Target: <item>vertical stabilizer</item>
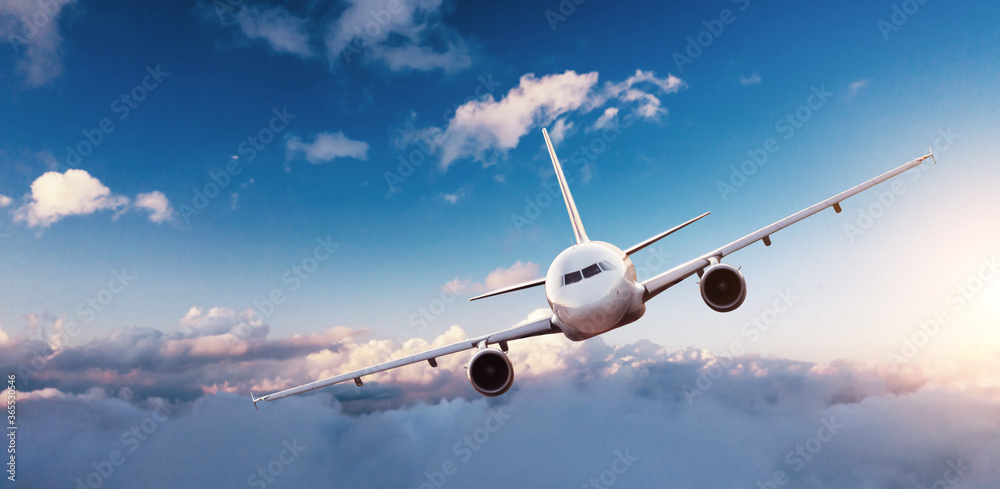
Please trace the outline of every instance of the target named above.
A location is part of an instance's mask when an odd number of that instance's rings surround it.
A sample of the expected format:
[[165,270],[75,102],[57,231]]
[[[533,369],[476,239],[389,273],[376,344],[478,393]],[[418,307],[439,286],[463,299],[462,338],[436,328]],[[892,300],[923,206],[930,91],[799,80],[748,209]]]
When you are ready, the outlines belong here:
[[544,127],[542,131],[555,171],[567,208],[575,236],[577,244],[590,241],[586,234],[583,224],[570,191],[561,166],[555,152],[546,129]]

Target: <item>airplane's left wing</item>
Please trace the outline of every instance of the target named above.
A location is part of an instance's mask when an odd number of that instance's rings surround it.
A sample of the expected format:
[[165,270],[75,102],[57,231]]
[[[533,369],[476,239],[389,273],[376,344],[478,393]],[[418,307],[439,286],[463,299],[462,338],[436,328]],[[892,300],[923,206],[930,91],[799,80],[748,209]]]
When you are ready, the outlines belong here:
[[771,224],[713,251],[696,258],[643,282],[646,289],[644,301],[648,300],[670,287],[716,263],[723,257],[761,240],[768,247],[771,243],[770,236],[780,230],[832,206],[837,213],[841,212],[840,202],[919,165],[925,160],[935,156],[931,152],[827,199]]
[[361,369],[259,397],[251,395],[254,405],[259,401],[271,401],[303,393],[324,387],[352,380],[360,387],[362,383],[362,377],[419,362],[426,361],[433,367],[437,366],[436,358],[463,351],[479,348],[484,348],[491,344],[500,344],[502,349],[506,352],[506,342],[518,339],[561,332],[551,322],[551,315],[544,318],[494,333],[473,338],[417,354],[393,360]]

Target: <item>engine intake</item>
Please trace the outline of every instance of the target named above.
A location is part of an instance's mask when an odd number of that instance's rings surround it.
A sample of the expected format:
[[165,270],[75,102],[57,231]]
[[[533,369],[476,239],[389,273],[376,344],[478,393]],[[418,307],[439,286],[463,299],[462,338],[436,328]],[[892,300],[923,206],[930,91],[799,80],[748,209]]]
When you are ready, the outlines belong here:
[[735,266],[720,263],[707,268],[702,275],[700,283],[700,289],[703,300],[712,309],[719,312],[729,312],[736,309],[744,302],[747,292],[746,280],[742,274]]
[[490,348],[485,348],[476,352],[471,359],[467,369],[468,376],[471,384],[480,394],[489,397],[494,397],[503,394],[512,386],[514,374],[512,365],[506,354],[498,350]]

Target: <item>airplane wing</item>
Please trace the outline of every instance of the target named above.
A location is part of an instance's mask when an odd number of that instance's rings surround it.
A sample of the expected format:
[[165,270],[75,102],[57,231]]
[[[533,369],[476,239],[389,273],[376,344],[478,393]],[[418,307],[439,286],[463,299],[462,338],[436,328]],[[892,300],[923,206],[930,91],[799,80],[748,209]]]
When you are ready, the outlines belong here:
[[767,247],[771,244],[770,236],[780,230],[830,207],[834,208],[837,213],[841,212],[840,202],[863,191],[915,167],[935,155],[931,152],[907,163],[854,187],[771,224],[713,251],[696,258],[643,282],[646,289],[643,301],[647,301],[658,294],[694,274],[699,273],[709,266],[719,261],[723,257],[741,249],[757,241],[763,241]]
[[436,358],[446,355],[487,346],[491,344],[500,344],[502,350],[506,351],[506,342],[529,337],[557,333],[561,331],[551,323],[551,314],[541,319],[536,320],[498,332],[473,338],[417,354],[397,359],[339,375],[259,397],[251,396],[255,406],[258,401],[271,401],[303,393],[324,387],[352,380],[360,387],[362,383],[362,377],[419,362],[426,361],[433,367],[437,366]]

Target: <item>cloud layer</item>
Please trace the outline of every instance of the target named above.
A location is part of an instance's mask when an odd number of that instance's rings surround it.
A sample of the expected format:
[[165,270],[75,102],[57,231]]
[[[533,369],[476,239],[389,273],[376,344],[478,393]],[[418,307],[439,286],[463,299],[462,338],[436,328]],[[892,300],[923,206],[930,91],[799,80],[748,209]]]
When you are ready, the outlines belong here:
[[452,355],[436,369],[419,364],[367,381],[363,388],[345,384],[310,395],[265,404],[256,414],[245,395],[249,386],[267,390],[464,337],[457,326],[430,343],[418,339],[401,347],[390,341],[357,342],[356,332],[341,327],[316,336],[268,340],[267,326],[248,314],[216,307],[206,313],[194,307],[172,333],[134,328],[79,346],[50,352],[48,365],[22,388],[20,407],[25,453],[46,453],[46,457],[25,457],[20,468],[27,486],[76,486],[75,478],[87,479],[117,449],[126,461],[101,480],[105,487],[222,487],[250,485],[263,468],[269,487],[311,486],[335,480],[342,486],[411,487],[446,482],[448,487],[585,486],[593,479],[606,486],[637,487],[751,487],[774,480],[780,470],[795,488],[932,487],[938,480],[960,480],[962,487],[991,487],[1000,477],[1000,402],[995,398],[922,386],[924,381],[889,375],[844,361],[825,366],[780,359],[720,356],[694,348],[673,352],[647,341],[613,348],[599,338],[576,344],[556,335],[511,343],[517,378],[514,390],[491,401],[473,394],[464,377],[465,355]]

